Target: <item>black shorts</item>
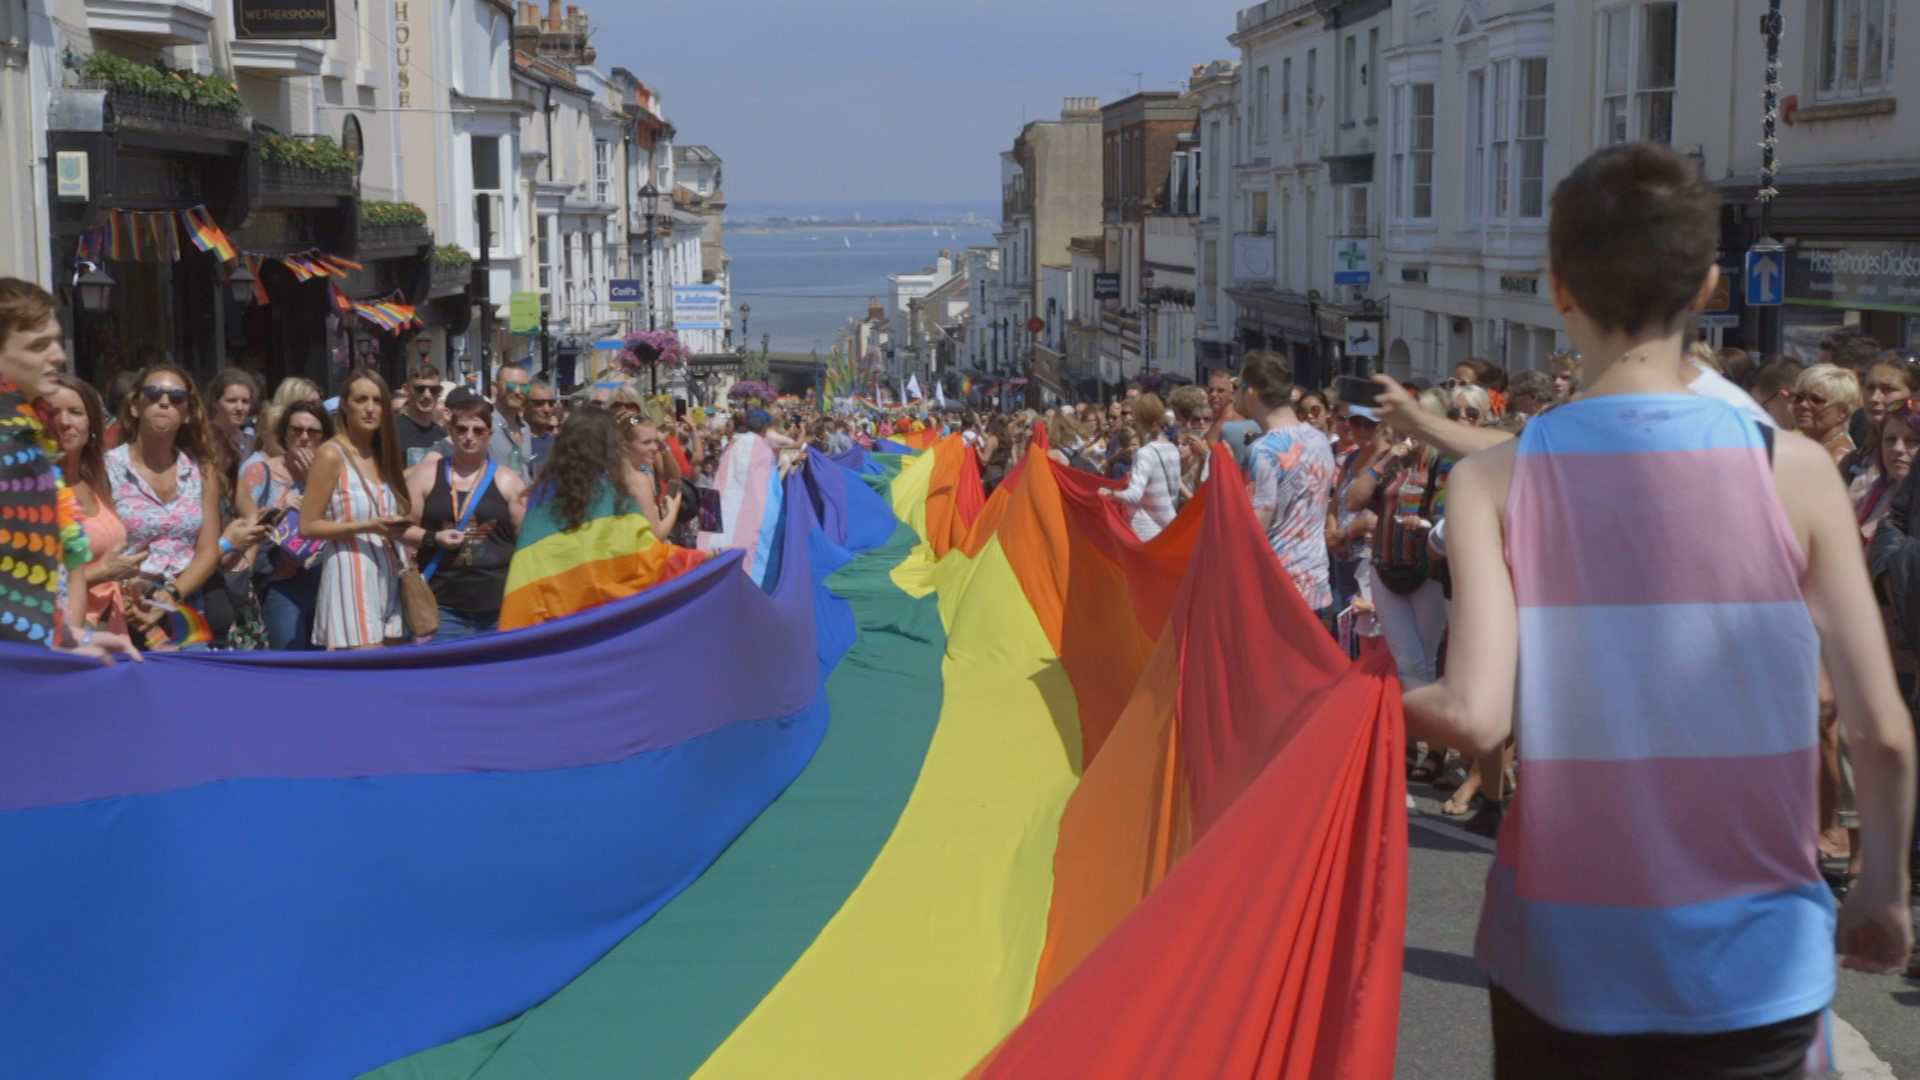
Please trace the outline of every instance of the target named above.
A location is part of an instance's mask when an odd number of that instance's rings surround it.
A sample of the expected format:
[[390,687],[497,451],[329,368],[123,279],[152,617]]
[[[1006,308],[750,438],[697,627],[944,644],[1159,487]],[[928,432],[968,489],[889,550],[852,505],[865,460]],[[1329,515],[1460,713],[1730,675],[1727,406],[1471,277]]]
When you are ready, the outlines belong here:
[[1798,1080],[1805,1076],[1806,1056],[1819,1032],[1821,1012],[1756,1028],[1703,1035],[1640,1034],[1632,1035],[1594,1035],[1566,1031],[1547,1023],[1497,986],[1490,986],[1496,1080],[1524,1080],[1550,1077],[1559,1080],[1663,1080],[1681,1077],[1697,1080]]

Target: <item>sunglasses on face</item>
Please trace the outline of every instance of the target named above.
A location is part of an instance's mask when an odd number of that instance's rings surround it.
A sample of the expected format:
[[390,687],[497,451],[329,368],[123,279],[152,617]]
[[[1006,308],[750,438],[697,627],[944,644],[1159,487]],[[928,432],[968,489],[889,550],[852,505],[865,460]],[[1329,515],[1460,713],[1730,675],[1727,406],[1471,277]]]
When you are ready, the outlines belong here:
[[524,394],[530,389],[530,382],[504,382],[502,385],[505,392]]
[[156,385],[146,385],[141,388],[141,394],[147,403],[157,403],[164,399],[176,408],[183,408],[188,402],[191,394],[185,389],[164,387]]
[[491,428],[484,424],[465,424],[455,427],[454,434],[463,436],[476,437],[491,435]]
[[315,426],[289,426],[288,431],[289,438],[320,438],[324,433],[323,429]]
[[546,406],[550,407],[556,405],[556,399],[552,398],[533,399],[529,398],[528,404],[532,407],[537,407]]
[[416,396],[427,397],[438,397],[442,391],[442,387],[437,384],[413,384],[410,389]]
[[1798,405],[1805,405],[1815,409],[1822,409],[1831,403],[1822,396],[1813,392],[1795,392],[1789,395],[1792,402]]
[[1469,407],[1464,408],[1456,407],[1448,410],[1446,415],[1448,420],[1457,421],[1466,420],[1476,422],[1480,419],[1480,412],[1477,408]]
[[1316,419],[1325,415],[1325,408],[1318,406],[1311,406],[1303,408],[1302,412],[1305,417],[1312,419]]

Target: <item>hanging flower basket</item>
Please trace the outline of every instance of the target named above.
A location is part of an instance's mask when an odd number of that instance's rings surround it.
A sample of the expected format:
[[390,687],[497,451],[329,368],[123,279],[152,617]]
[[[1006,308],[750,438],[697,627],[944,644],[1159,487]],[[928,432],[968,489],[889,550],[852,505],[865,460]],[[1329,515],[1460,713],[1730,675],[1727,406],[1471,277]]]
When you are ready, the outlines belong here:
[[748,403],[759,405],[775,400],[777,395],[774,389],[766,383],[755,380],[740,380],[735,382],[729,391],[729,398],[738,403]]
[[625,339],[623,349],[616,360],[622,372],[632,376],[660,364],[672,367],[683,365],[689,356],[674,330],[653,330],[637,332]]

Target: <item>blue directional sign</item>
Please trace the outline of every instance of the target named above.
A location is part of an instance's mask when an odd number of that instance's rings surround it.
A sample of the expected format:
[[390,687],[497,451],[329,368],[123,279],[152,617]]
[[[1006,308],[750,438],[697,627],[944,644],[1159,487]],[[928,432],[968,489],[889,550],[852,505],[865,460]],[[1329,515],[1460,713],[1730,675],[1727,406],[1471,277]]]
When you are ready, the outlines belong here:
[[1745,302],[1750,306],[1780,306],[1784,303],[1785,285],[1785,254],[1784,250],[1755,248],[1747,253],[1745,263]]
[[608,293],[609,307],[631,307],[641,304],[642,295],[640,283],[637,279],[610,279],[608,283]]

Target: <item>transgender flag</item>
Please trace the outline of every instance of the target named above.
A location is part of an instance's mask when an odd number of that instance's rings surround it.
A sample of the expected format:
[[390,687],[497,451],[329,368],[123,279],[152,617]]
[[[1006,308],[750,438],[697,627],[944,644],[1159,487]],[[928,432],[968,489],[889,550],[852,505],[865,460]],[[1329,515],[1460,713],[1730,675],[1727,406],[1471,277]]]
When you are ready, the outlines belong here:
[[749,432],[734,437],[723,454],[713,480],[721,498],[722,528],[719,532],[702,532],[698,541],[702,551],[718,551],[739,547],[747,552],[745,567],[755,582],[765,582],[781,517],[783,494],[775,451],[765,439]]

